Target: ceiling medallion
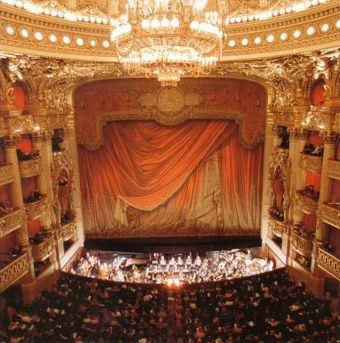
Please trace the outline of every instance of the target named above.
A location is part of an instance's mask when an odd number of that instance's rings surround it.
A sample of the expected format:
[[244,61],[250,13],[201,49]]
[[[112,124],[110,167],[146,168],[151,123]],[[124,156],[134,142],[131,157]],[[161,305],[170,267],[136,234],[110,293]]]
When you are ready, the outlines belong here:
[[216,64],[219,59],[221,53],[223,33],[222,28],[222,19],[219,14],[217,0],[128,0],[119,12],[119,16],[111,20],[111,39],[115,46],[118,58],[129,75],[142,75],[148,77],[157,77],[162,86],[175,86],[182,75],[192,75],[196,76],[207,75]]

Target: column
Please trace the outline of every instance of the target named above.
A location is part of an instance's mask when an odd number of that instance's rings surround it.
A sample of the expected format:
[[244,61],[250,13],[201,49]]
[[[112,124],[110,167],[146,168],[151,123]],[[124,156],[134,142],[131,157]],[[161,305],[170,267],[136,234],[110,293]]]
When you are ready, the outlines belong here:
[[45,212],[42,216],[41,219],[43,226],[49,229],[51,226],[51,209],[53,198],[53,190],[51,176],[51,171],[50,167],[52,159],[51,137],[51,133],[48,131],[38,132],[33,133],[32,137],[33,143],[33,150],[39,151],[39,153],[41,164],[40,175],[37,176],[38,186],[39,190],[42,194],[46,196],[46,204],[47,204]]
[[76,213],[76,217],[77,235],[80,245],[83,245],[84,239],[84,232],[82,216],[82,206],[81,199],[80,182],[79,173],[78,154],[78,150],[75,131],[74,114],[72,111],[67,117],[67,126],[66,137],[69,151],[71,158],[73,162],[74,176],[74,184],[75,188],[73,192],[74,205],[74,209]]
[[335,142],[336,144],[336,135],[332,133],[328,133],[328,134],[323,135],[324,144],[324,148],[322,164],[320,191],[319,204],[321,204],[329,199],[327,199],[329,192],[329,179],[327,174],[328,170],[328,162],[330,159],[334,159],[334,156],[336,147]]
[[300,156],[305,144],[306,138],[306,132],[300,129],[293,129],[290,133],[290,158],[292,163],[291,174],[291,179],[290,196],[291,205],[289,209],[288,220],[295,225],[301,224],[303,220],[303,213],[298,209],[294,207],[294,202],[296,190],[303,189],[305,185],[306,174],[300,166]]
[[7,163],[11,164],[13,172],[14,180],[11,184],[11,189],[12,205],[16,207],[23,208],[24,206],[22,191],[20,171],[18,161],[16,149],[16,145],[18,141],[19,137],[17,136],[6,136],[5,139],[5,145],[6,159]]
[[[12,164],[14,180],[11,184],[12,205],[24,209],[24,205],[22,192],[20,172],[19,167],[16,150],[16,145],[18,140],[18,136],[6,136],[5,139],[6,161]],[[24,225],[16,230],[16,240],[18,245],[22,248],[23,252],[27,253],[29,268],[28,273],[24,276],[22,284],[34,284],[35,280],[34,263],[32,255],[31,247],[29,243],[28,231],[27,230],[27,225]]]
[[271,201],[270,196],[268,191],[269,183],[269,157],[272,153],[275,146],[278,140],[276,132],[273,128],[274,121],[273,120],[273,113],[267,109],[266,120],[265,135],[264,150],[263,171],[262,206],[261,234],[262,242],[262,247],[264,248],[266,244],[268,235],[268,220],[269,210],[271,205]]

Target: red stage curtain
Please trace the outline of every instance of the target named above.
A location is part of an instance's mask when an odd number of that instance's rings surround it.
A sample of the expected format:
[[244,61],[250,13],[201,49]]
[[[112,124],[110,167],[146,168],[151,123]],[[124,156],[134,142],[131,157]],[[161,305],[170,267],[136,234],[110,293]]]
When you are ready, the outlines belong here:
[[[219,182],[222,187],[212,201],[216,203],[223,193],[225,206],[235,210],[232,221],[228,221],[228,211],[218,214],[220,223],[216,222],[217,225],[248,230],[258,230],[260,221],[262,161],[262,144],[253,149],[245,149],[240,145],[237,126],[233,122],[221,120],[187,121],[175,127],[166,127],[154,122],[139,121],[129,122],[113,122],[104,128],[104,144],[97,151],[88,151],[79,145],[79,156],[80,176],[84,207],[86,230],[90,231],[95,226],[107,231],[119,213],[130,221],[144,215],[150,219],[150,224],[158,218],[165,225],[171,226],[182,222],[189,211],[194,212],[193,208],[200,204],[195,203],[202,184],[206,187],[207,182],[204,178],[204,167],[211,155],[220,151]],[[136,222],[145,225],[145,221],[141,220]]]

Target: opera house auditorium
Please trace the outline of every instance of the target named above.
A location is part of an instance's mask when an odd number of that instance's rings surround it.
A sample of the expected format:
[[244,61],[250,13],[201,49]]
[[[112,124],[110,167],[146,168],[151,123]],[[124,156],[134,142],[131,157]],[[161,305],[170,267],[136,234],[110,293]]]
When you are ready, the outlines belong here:
[[340,2],[335,0],[0,0],[0,343],[339,343],[340,219]]

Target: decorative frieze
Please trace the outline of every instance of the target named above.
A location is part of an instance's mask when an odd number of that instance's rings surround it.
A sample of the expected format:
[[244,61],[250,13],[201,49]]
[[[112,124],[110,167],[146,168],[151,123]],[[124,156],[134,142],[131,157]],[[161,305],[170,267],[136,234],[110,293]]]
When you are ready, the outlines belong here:
[[327,165],[327,169],[328,177],[335,179],[340,180],[340,160],[329,160]]
[[12,261],[3,268],[0,271],[0,293],[1,293],[6,289],[9,287],[27,273],[29,269],[29,265],[28,256],[26,252],[25,254],[19,257]]
[[13,182],[14,178],[13,170],[12,168],[12,164],[8,164],[0,166],[0,186],[3,185]]
[[40,129],[50,131],[61,128],[66,128],[67,124],[67,117],[64,115],[58,114],[54,114],[52,115],[48,115],[34,116],[34,120],[37,125],[39,125]]
[[333,276],[334,277],[339,281],[340,281],[340,260],[335,256],[325,250],[321,248],[319,248],[318,253],[317,264],[318,262],[318,267],[322,269]]
[[76,224],[74,223],[70,223],[68,224],[62,225],[59,230],[59,236],[63,238],[64,242],[65,241],[69,240],[75,237],[76,229]]
[[312,252],[313,244],[312,246],[312,241],[307,238],[302,237],[296,230],[292,230],[291,233],[291,242],[293,249],[303,256],[308,257],[310,257]]
[[41,162],[41,158],[40,156],[33,159],[24,161],[20,161],[19,164],[20,173],[21,177],[26,178],[32,177],[35,176],[40,175],[42,166]]
[[283,235],[284,232],[285,234],[288,230],[288,228],[287,224],[277,220],[270,216],[269,219],[268,225],[271,230],[272,233],[279,237],[282,237]]
[[302,153],[301,152],[300,159],[300,167],[307,171],[317,172],[321,172],[322,166],[322,156],[315,156]]
[[47,211],[49,207],[48,204],[47,198],[45,197],[44,197],[40,200],[35,202],[29,203],[25,203],[25,208],[26,214],[28,218],[33,219],[38,217],[44,214],[44,211]]
[[17,229],[21,226],[25,224],[26,217],[23,209],[19,209],[15,211],[6,215],[0,217],[0,237],[2,237],[13,231]]
[[42,242],[38,244],[33,244],[32,247],[32,254],[34,258],[35,261],[42,261],[49,257],[53,252],[54,246],[54,240],[52,235],[46,239]]
[[297,209],[306,214],[314,214],[316,211],[318,207],[318,204],[316,200],[314,200],[311,198],[302,194],[297,191],[295,197],[295,204],[294,204]]
[[340,229],[340,207],[338,208],[325,203],[320,206],[320,208],[318,213],[319,215],[321,220],[339,229]]

